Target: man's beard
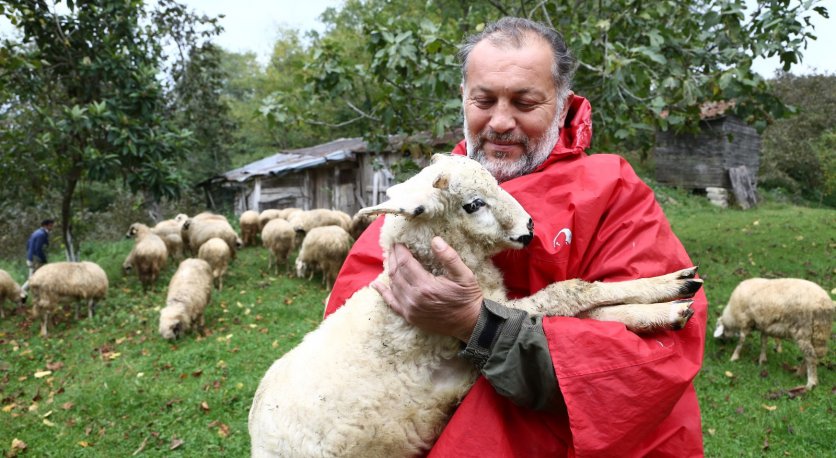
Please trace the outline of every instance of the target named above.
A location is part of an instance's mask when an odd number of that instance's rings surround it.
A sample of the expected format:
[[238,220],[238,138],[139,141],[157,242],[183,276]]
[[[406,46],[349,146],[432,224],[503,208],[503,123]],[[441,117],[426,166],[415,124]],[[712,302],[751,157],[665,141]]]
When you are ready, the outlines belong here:
[[[500,134],[487,127],[475,137],[468,127],[467,116],[465,113],[464,128],[464,133],[466,141],[468,157],[478,161],[501,183],[532,172],[544,162],[551,153],[559,138],[560,116],[557,115],[548,129],[540,138],[533,141],[523,134],[515,135],[511,132]],[[505,143],[516,143],[522,145],[524,152],[519,159],[513,162],[489,157],[484,153],[484,143],[487,141]]]

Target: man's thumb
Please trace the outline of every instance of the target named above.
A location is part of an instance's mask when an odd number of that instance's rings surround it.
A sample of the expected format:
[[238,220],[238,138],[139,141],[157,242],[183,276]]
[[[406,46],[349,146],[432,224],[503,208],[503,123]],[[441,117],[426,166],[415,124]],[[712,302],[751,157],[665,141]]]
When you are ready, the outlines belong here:
[[449,278],[454,281],[462,279],[467,276],[472,275],[471,270],[464,264],[456,251],[451,247],[440,237],[437,236],[432,239],[431,244],[435,257],[440,261],[447,271]]

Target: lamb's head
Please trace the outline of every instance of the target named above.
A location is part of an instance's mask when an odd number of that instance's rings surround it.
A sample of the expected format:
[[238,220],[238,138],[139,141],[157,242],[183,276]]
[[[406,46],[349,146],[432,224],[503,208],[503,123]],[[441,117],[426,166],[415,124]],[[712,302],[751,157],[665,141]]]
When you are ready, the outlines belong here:
[[133,238],[138,239],[151,231],[148,226],[144,224],[140,223],[133,223],[129,228],[129,229],[125,235],[126,238]]
[[734,337],[736,335],[734,323],[728,305],[724,309],[721,315],[717,320],[717,324],[714,332],[713,337],[719,339],[726,339]]
[[164,339],[171,340],[179,339],[188,327],[188,323],[184,313],[171,307],[166,307],[160,310],[160,317],[159,332]]
[[405,243],[422,262],[429,259],[429,243],[433,236],[440,236],[464,257],[471,257],[476,261],[506,249],[521,249],[533,239],[533,221],[519,203],[498,185],[494,177],[477,162],[465,157],[435,154],[431,164],[407,181],[391,187],[386,191],[389,200],[379,205],[361,210],[362,214],[388,214],[398,216],[387,218],[381,236],[381,244],[385,252],[394,243]]

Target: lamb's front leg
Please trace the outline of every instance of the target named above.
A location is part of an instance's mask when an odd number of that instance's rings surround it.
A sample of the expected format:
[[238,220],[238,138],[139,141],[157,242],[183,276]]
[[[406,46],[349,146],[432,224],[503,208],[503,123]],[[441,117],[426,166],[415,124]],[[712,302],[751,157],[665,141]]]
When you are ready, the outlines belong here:
[[635,333],[646,333],[666,329],[675,330],[682,329],[694,312],[691,308],[692,300],[678,300],[670,302],[650,304],[627,304],[601,307],[585,312],[582,316],[602,321],[611,321],[623,323],[629,330]]
[[530,313],[539,313],[551,316],[577,316],[583,312],[603,306],[623,304],[656,304],[693,297],[702,285],[702,280],[695,278],[697,267],[692,267],[661,276],[617,282],[586,282],[576,279],[559,282],[550,285],[531,296],[509,302],[509,306],[524,310]]

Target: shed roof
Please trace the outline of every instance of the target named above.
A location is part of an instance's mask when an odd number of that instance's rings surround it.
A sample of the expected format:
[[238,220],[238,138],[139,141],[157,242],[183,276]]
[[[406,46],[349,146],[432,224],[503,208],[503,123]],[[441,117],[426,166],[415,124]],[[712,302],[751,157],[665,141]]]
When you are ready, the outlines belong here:
[[258,176],[280,176],[306,169],[319,166],[327,162],[333,162],[354,161],[356,152],[364,152],[368,149],[366,142],[359,138],[338,139],[327,143],[304,148],[290,150],[272,155],[241,167],[210,178],[200,184],[205,184],[221,182],[243,182]]

